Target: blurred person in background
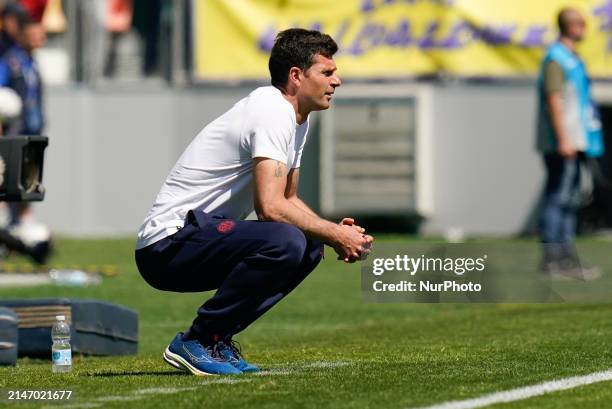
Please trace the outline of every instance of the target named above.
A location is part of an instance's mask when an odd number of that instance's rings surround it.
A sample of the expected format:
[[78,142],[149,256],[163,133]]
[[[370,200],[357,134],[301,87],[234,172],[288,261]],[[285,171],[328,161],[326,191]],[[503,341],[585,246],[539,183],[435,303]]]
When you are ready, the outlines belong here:
[[[19,97],[22,103],[21,114],[8,122],[3,130],[4,135],[14,136],[23,135],[41,135],[44,127],[43,99],[41,78],[37,64],[33,56],[35,50],[44,46],[46,39],[46,32],[41,23],[28,19],[19,20],[19,28],[17,42],[0,59],[0,87],[12,89]],[[47,228],[42,224],[34,219],[30,205],[26,202],[10,203],[10,230],[12,234],[32,246],[39,242],[50,242],[50,234]]]
[[584,38],[586,22],[581,13],[576,8],[565,8],[557,15],[560,39],[549,47],[542,62],[538,83],[539,105],[537,147],[543,156],[546,173],[543,204],[540,216],[540,232],[543,249],[542,272],[553,276],[560,275],[584,279],[595,278],[601,274],[598,269],[581,267],[575,250],[576,216],[580,194],[581,164],[587,156],[596,156],[602,154],[601,125],[598,120],[597,109],[590,95],[590,83],[584,63],[577,53],[577,46]]
[[[16,252],[30,257],[36,262],[44,265],[50,253],[50,242],[47,240],[39,241],[35,240],[26,242],[12,233],[7,227],[10,221],[6,215],[0,225],[3,226],[0,230],[0,256],[6,256],[7,252]],[[2,32],[0,32],[0,57],[4,55],[9,49],[16,45],[19,35],[19,30],[27,20],[28,16],[24,9],[19,5],[14,3],[9,3],[5,8],[0,10],[0,19],[2,22]],[[17,93],[12,89],[8,87],[0,87],[0,124],[6,124],[20,117],[23,104],[21,99]],[[5,213],[8,213],[8,209],[4,203],[0,203]]]
[[90,38],[86,53],[85,70],[90,81],[95,81],[105,78],[111,78],[115,76],[117,70],[118,48],[120,42],[130,35],[133,16],[132,0],[89,0],[81,5],[85,18],[89,23],[87,29]]
[[0,11],[0,22],[1,26],[0,37],[0,58],[10,49],[15,46],[18,40],[20,29],[29,18],[27,11],[19,4],[15,2],[8,2]]
[[44,46],[46,39],[45,29],[41,24],[32,20],[26,20],[21,24],[18,43],[10,48],[0,60],[0,86],[12,88],[20,97],[23,103],[22,113],[20,117],[11,122],[4,134],[9,135],[39,135],[43,132],[44,124],[42,85],[41,78],[38,66],[33,56],[35,50]]
[[105,0],[105,33],[102,35],[108,39],[108,47],[106,51],[106,58],[104,66],[104,76],[110,78],[116,76],[118,54],[117,56],[119,42],[122,38],[130,33],[134,13],[132,0]]
[[160,69],[159,59],[160,33],[160,29],[162,9],[162,0],[134,0],[134,16],[133,25],[139,34],[143,42],[143,51],[142,71],[145,77],[157,74]]

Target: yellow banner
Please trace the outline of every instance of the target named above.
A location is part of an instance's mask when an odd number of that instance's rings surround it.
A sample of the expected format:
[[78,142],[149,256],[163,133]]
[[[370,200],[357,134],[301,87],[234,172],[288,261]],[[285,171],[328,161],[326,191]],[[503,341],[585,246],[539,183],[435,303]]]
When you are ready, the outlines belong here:
[[586,37],[578,49],[593,77],[612,77],[612,0],[322,0],[193,0],[195,76],[202,80],[237,80],[264,79],[268,77],[267,61],[276,32],[291,27],[314,28],[331,35],[339,45],[340,51],[335,57],[341,76],[345,78],[401,78],[443,73],[460,76],[511,77],[536,75],[545,46],[557,38],[556,15],[562,7],[573,6],[581,10],[587,21]]

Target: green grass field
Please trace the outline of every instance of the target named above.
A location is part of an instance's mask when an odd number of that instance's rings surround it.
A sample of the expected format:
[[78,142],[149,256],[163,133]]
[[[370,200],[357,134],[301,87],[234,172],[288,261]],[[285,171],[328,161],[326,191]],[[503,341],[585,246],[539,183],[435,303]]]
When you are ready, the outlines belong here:
[[[50,361],[20,359],[16,367],[0,367],[0,389],[73,389],[75,397],[70,402],[0,403],[1,407],[164,408],[409,408],[432,405],[451,400],[465,399],[550,380],[612,369],[612,304],[370,304],[362,302],[359,266],[337,262],[328,250],[328,257],[297,290],[237,338],[242,343],[246,358],[265,369],[262,374],[231,377],[196,377],[182,373],[163,362],[160,354],[176,332],[186,327],[206,294],[180,294],[159,292],[147,286],[136,271],[132,256],[133,240],[60,240],[52,264],[116,264],[120,270],[119,276],[104,279],[100,286],[88,288],[45,287],[0,289],[0,298],[35,297],[61,297],[95,298],[125,305],[138,311],[140,320],[139,355],[127,357],[75,357],[72,373],[64,375],[51,374]],[[510,403],[490,406],[494,408],[612,408],[612,382],[602,382]]]

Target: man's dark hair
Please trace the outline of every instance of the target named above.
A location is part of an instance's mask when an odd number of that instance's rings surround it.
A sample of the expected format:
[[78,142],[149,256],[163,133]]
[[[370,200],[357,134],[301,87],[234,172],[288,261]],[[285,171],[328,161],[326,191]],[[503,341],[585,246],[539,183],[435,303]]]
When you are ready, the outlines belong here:
[[330,59],[337,52],[338,47],[335,41],[328,35],[315,30],[309,30],[297,28],[292,28],[279,32],[277,35],[271,53],[269,61],[269,69],[271,76],[271,84],[278,87],[284,87],[287,83],[289,70],[293,67],[297,67],[305,71],[312,65],[315,55],[319,54]]
[[14,17],[18,19],[22,19],[30,17],[25,8],[18,3],[9,3],[0,10],[0,18],[9,17]]
[[30,16],[26,10],[20,4],[16,3],[8,3],[0,12],[0,20],[9,17],[14,17],[20,30],[27,26],[32,20]]

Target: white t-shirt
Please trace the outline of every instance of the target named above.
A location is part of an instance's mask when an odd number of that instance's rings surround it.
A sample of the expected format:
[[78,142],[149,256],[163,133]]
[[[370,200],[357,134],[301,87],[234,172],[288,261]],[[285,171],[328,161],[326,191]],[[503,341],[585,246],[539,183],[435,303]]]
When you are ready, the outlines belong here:
[[308,129],[308,121],[298,126],[293,106],[286,100],[278,89],[272,86],[258,88],[234,105],[231,109],[209,124],[198,134],[175,164],[157,196],[154,204],[138,232],[137,249],[146,247],[176,232],[183,224],[188,211],[195,209],[235,219],[243,219],[254,211],[253,164],[253,158],[258,157],[270,158],[286,164],[288,168],[299,168]]

